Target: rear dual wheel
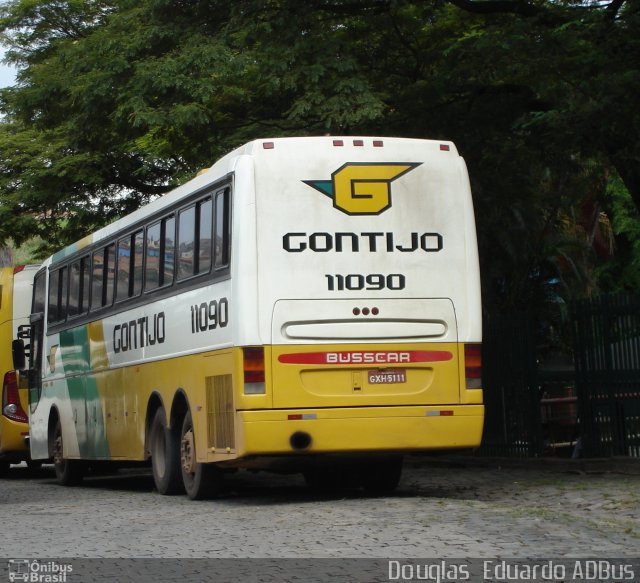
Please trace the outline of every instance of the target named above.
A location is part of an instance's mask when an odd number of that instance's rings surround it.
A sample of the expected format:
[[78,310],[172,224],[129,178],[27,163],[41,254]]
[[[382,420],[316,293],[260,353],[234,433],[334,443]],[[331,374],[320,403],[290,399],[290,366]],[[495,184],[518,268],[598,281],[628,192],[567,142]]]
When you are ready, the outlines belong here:
[[220,494],[224,485],[224,477],[221,469],[213,464],[205,464],[196,462],[196,452],[195,439],[191,412],[188,411],[183,421],[181,433],[180,448],[180,461],[183,485],[188,497],[193,500],[198,500],[210,498]]
[[213,497],[221,491],[223,484],[223,477],[222,472],[218,467],[211,464],[204,464],[196,462],[196,449],[192,418],[189,410],[185,416],[179,433],[175,428],[167,428],[165,409],[161,407],[157,410],[152,422],[150,434],[150,448],[154,481],[158,492],[164,495],[173,495],[184,491],[191,500],[198,500]]
[[167,426],[164,407],[159,407],[154,416],[150,431],[150,447],[153,477],[157,491],[164,495],[173,495],[182,492],[182,482],[180,473],[179,456],[180,441],[178,432]]

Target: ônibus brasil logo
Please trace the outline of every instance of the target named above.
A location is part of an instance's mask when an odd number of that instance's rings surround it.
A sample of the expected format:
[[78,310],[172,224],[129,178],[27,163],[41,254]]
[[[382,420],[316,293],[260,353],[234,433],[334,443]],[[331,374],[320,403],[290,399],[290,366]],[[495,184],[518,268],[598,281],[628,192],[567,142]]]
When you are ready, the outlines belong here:
[[333,199],[334,207],[349,215],[378,215],[391,207],[391,182],[409,172],[422,163],[359,163],[351,162],[344,165],[332,173],[331,180],[305,180],[304,183]]
[[73,567],[70,563],[51,560],[23,559],[8,559],[8,574],[10,583],[22,582],[27,583],[68,583],[68,577],[73,571]]

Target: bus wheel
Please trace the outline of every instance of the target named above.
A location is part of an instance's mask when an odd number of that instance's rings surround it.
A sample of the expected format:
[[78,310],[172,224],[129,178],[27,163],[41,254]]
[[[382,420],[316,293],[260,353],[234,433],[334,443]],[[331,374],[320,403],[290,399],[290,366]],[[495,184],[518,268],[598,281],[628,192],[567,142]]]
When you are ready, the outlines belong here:
[[191,412],[188,411],[182,424],[180,452],[182,479],[187,496],[192,500],[198,500],[210,498],[220,494],[224,485],[224,476],[222,470],[214,464],[197,463],[196,456],[195,442]]
[[57,480],[61,485],[70,486],[78,486],[82,481],[84,476],[83,465],[81,461],[77,460],[71,460],[64,458],[63,453],[64,451],[61,424],[58,419],[54,431],[51,446],[51,453]]
[[368,493],[373,494],[390,494],[398,487],[402,472],[403,460],[402,456],[395,456],[393,457],[380,459],[366,463],[362,469],[361,477],[363,489]]
[[156,412],[150,429],[150,446],[153,476],[156,488],[161,495],[173,495],[181,492],[181,485],[179,463],[179,444],[178,435],[174,428],[167,428],[164,408],[160,407]]

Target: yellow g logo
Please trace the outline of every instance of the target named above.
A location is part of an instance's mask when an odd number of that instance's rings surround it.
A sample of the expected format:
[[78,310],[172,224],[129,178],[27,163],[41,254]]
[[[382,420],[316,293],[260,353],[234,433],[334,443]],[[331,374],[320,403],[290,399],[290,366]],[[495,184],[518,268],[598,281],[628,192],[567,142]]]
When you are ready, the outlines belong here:
[[420,163],[348,163],[332,173],[331,180],[309,180],[303,182],[333,199],[334,207],[349,215],[376,215],[382,213],[391,206],[391,182],[420,165]]

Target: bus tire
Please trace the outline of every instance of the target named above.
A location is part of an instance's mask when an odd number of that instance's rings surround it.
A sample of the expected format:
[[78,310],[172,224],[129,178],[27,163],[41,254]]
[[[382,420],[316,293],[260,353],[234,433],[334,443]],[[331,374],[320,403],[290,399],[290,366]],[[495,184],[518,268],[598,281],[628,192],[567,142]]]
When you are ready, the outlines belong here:
[[64,458],[64,448],[61,423],[58,418],[52,436],[52,441],[50,447],[51,455],[54,466],[57,481],[62,485],[67,486],[76,486],[82,483],[84,475],[84,464],[79,460],[72,460]]
[[150,447],[153,477],[157,491],[163,495],[173,495],[181,493],[182,482],[180,478],[179,455],[179,444],[178,433],[172,428],[167,427],[164,407],[159,407],[152,421],[150,433]]
[[220,494],[224,486],[224,475],[221,469],[214,464],[197,463],[192,419],[191,412],[187,411],[183,421],[181,433],[180,446],[181,471],[183,483],[187,496],[192,500],[208,499]]
[[395,457],[386,458],[369,462],[364,465],[361,476],[363,490],[369,494],[378,495],[390,494],[397,488],[402,474],[403,460],[402,456],[393,456]]

